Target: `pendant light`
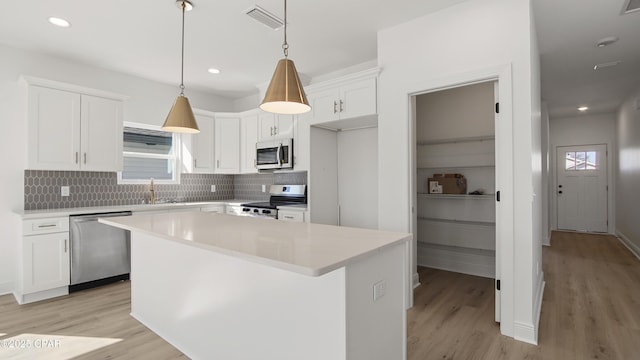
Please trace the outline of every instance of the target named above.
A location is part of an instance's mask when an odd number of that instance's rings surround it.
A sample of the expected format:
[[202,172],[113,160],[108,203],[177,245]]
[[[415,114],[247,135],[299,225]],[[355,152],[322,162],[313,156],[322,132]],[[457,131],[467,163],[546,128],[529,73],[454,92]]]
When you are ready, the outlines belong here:
[[283,46],[284,58],[279,60],[263,101],[260,106],[261,109],[268,112],[280,114],[298,114],[307,112],[311,110],[293,61],[288,58],[287,27],[287,0],[284,0],[284,41]]
[[184,96],[184,26],[185,10],[192,10],[192,4],[187,0],[179,0],[175,3],[182,9],[182,44],[181,67],[181,75],[180,94],[176,99],[162,127],[163,130],[171,132],[182,133],[198,133],[200,132],[190,105],[188,98]]

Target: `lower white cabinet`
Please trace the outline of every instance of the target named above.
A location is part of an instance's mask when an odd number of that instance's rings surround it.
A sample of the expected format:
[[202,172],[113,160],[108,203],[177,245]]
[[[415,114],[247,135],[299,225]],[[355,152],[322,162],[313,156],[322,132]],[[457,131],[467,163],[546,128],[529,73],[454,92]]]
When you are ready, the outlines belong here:
[[225,213],[231,215],[242,215],[242,206],[227,205],[226,208]]
[[278,210],[278,220],[288,221],[295,222],[305,222],[305,211],[300,211],[282,210]]
[[22,275],[16,297],[20,304],[36,301],[52,297],[68,294],[68,286],[70,282],[70,266],[68,217],[46,219],[28,220],[23,221],[23,235],[21,251]]
[[200,208],[200,210],[201,212],[218,213],[224,214],[225,212],[225,205],[208,205],[210,206],[205,206]]

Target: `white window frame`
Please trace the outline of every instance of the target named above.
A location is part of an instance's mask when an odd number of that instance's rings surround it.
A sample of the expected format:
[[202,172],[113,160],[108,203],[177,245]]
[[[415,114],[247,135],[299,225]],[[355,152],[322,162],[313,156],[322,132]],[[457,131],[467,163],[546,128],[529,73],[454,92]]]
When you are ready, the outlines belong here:
[[[172,142],[173,154],[169,155],[153,154],[146,154],[123,151],[123,160],[128,154],[140,158],[169,159],[175,160],[173,161],[174,167],[174,180],[154,179],[154,184],[180,184],[181,162],[181,156],[180,152],[182,147],[182,140],[180,134],[176,133],[172,133],[173,140]],[[126,127],[130,127],[150,130],[163,131],[160,126],[140,123],[130,122],[125,121],[123,124],[123,129]],[[122,179],[122,171],[117,172],[117,184],[148,184],[151,179],[140,179],[138,180]]]

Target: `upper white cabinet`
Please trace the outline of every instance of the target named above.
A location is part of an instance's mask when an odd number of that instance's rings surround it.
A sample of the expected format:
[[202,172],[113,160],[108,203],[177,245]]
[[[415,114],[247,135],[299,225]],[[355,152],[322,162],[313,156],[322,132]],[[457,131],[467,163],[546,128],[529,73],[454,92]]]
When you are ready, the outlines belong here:
[[374,76],[356,80],[342,80],[329,82],[321,85],[315,86],[309,90],[308,97],[312,110],[312,124],[377,114],[377,78]]
[[122,167],[123,123],[123,97],[117,95],[50,81],[31,78],[25,79],[28,84],[28,169],[52,170],[120,171]]
[[244,174],[249,173],[258,173],[256,162],[256,143],[258,140],[258,116],[255,110],[241,114],[241,123],[240,127],[241,133],[241,138],[240,142],[241,146],[240,153],[241,157],[240,172]]
[[294,115],[275,114],[271,113],[262,112],[258,114],[259,132],[259,140],[267,140],[277,138],[293,138],[295,133],[295,119]]
[[240,170],[240,117],[238,114],[216,114],[215,121],[215,165],[215,173],[226,174],[238,174]]
[[[191,146],[189,147],[192,165],[192,173],[213,173],[215,169],[214,148],[214,132],[215,122],[213,114],[207,114],[194,109],[194,114],[201,133],[191,135]],[[183,154],[183,156],[188,156],[188,154]]]

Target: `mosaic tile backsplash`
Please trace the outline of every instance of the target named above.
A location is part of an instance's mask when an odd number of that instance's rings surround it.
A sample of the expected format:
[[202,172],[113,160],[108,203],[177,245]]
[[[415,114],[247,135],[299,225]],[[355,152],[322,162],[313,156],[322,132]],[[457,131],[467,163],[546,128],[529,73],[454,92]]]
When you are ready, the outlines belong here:
[[[269,186],[273,184],[302,185],[307,185],[307,172],[293,172],[291,173],[272,173],[254,174],[234,175],[234,198],[239,199],[248,199],[261,201],[265,201],[269,199]],[[266,185],[266,192],[262,192],[262,184]]]
[[[32,210],[85,207],[127,205],[147,203],[150,197],[148,184],[117,184],[117,172],[56,171],[24,170],[24,210]],[[259,200],[268,200],[269,195],[261,191],[261,184],[269,185],[274,184],[306,184],[307,172],[279,173],[235,175],[205,174],[181,174],[181,184],[170,185],[155,184],[155,197],[161,201],[169,201],[173,200],[183,202],[210,201],[236,199]],[[70,186],[70,195],[66,197],[61,196],[61,186]],[[210,192],[210,187],[216,184],[216,193]]]

